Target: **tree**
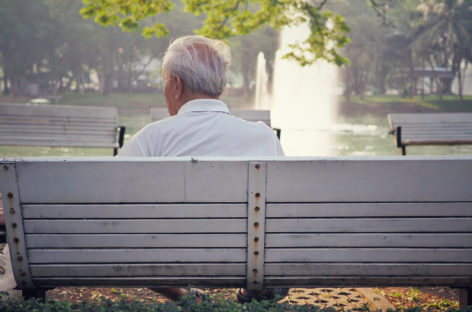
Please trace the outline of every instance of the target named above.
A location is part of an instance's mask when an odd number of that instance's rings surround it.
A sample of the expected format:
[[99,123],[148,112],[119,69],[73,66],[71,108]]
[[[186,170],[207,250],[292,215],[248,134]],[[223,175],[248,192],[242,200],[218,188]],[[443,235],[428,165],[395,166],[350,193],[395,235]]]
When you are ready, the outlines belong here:
[[56,30],[52,24],[48,6],[44,1],[28,0],[5,0],[0,7],[0,51],[2,55],[4,76],[10,81],[12,95],[19,95],[24,91],[27,81],[32,79],[32,76],[36,74],[35,70],[35,66],[40,64],[45,57],[47,53],[48,48],[55,36]]
[[[472,43],[471,27],[472,13],[472,2],[464,0],[427,0],[429,1],[422,0],[416,9],[420,14],[418,21],[418,25],[414,31],[413,35],[415,38],[413,46],[417,51],[422,51],[431,65],[447,68],[451,69],[452,73],[461,79],[461,66]],[[453,78],[441,78],[442,88],[442,92],[447,93],[452,93],[451,89]]]
[[[338,49],[349,43],[346,35],[349,30],[342,16],[334,14],[330,11],[322,10],[328,0],[311,1],[293,0],[278,1],[268,0],[182,0],[185,4],[184,10],[196,15],[205,14],[206,16],[202,27],[196,33],[212,38],[227,39],[235,35],[246,35],[266,25],[279,30],[284,26],[306,23],[310,26],[311,34],[306,40],[293,46],[293,51],[285,56],[296,60],[302,65],[313,64],[317,58],[322,58],[339,65],[345,64],[349,61],[338,53]],[[147,18],[171,11],[175,5],[170,0],[117,0],[113,1],[101,0],[83,0],[84,6],[81,12],[85,18],[94,18],[97,23],[107,26],[112,25],[118,25],[128,31],[137,31],[141,26],[143,35],[147,37],[153,36],[162,37],[169,33],[163,22],[158,22],[142,27],[141,22]]]
[[[274,30],[268,27],[264,27],[246,36],[240,36],[230,39],[230,43],[232,52],[232,68],[240,72],[243,78],[243,99],[247,101],[249,100],[251,90],[250,89],[251,83],[256,73],[257,61],[257,56],[259,52],[263,52],[266,58],[269,67],[273,66],[275,55],[277,48],[278,41],[276,36]],[[267,72],[272,73],[272,68],[269,68]]]

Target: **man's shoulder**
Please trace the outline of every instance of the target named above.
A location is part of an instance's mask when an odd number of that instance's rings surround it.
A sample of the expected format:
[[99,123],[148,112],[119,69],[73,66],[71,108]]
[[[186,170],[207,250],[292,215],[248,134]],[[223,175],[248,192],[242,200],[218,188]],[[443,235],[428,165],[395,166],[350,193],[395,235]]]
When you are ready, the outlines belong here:
[[272,130],[267,124],[262,121],[255,121],[257,122],[245,120],[233,115],[232,116],[240,126],[245,128],[249,130],[261,132],[271,133],[273,131]]
[[155,129],[164,129],[168,127],[171,127],[176,121],[176,119],[177,115],[175,116],[171,116],[165,117],[159,120],[151,122],[144,127],[143,130],[147,130],[147,131]]

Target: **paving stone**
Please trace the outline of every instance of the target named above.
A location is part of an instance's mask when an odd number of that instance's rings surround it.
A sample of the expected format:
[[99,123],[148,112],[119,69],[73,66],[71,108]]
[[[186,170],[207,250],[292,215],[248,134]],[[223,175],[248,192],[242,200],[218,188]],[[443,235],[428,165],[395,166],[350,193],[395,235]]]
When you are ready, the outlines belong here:
[[370,302],[365,298],[355,288],[292,288],[287,297],[280,302],[287,302],[291,304],[302,305],[314,305],[322,308],[333,307],[337,310],[342,311],[362,311],[367,306],[371,306]]

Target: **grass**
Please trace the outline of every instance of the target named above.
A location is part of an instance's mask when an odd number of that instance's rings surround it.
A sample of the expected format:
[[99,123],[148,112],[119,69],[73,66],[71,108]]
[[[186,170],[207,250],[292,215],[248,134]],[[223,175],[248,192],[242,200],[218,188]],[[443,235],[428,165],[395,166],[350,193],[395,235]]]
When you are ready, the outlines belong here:
[[165,100],[163,94],[155,92],[157,93],[111,93],[110,95],[106,96],[96,93],[79,94],[77,93],[64,93],[59,101],[60,104],[67,105],[96,106],[108,106],[120,108],[126,107],[129,108],[137,107],[135,108],[158,107],[165,107]]
[[[58,102],[53,104],[62,105],[95,106],[112,107],[141,110],[147,110],[151,107],[166,107],[164,95],[160,92],[156,91],[155,93],[112,93],[107,96],[104,96],[98,93],[88,93],[82,94],[71,92],[60,94]],[[221,98],[231,107],[252,107],[252,101],[246,101],[239,96],[229,92],[223,94]],[[16,97],[18,98],[0,95],[0,103],[26,103],[32,99],[31,97]]]
[[[150,301],[140,301],[136,298],[124,298],[114,301],[102,297],[92,301],[75,304],[65,301],[57,301],[47,300],[44,302],[34,299],[19,299],[15,300],[7,298],[0,299],[0,312],[15,311],[56,312],[83,312],[87,311],[108,312],[123,311],[158,312],[178,312],[182,311],[191,312],[202,312],[206,311],[225,312],[263,312],[267,311],[280,312],[306,312],[310,311],[329,312],[339,311],[333,307],[321,308],[314,305],[293,305],[286,302],[280,303],[273,301],[252,302],[243,304],[228,300],[215,295],[208,301],[197,302],[194,297],[185,297],[176,304],[171,302],[161,303],[157,303]],[[435,307],[423,308],[415,306],[416,307],[391,310],[388,311],[406,312],[437,311]],[[440,311],[451,312],[458,312],[457,308],[451,307],[446,304],[440,306]],[[368,306],[363,306],[362,311],[371,311]],[[472,307],[468,307],[465,311],[469,312],[472,311]]]
[[438,95],[425,95],[423,98],[419,95],[409,98],[398,95],[370,95],[365,97],[362,99],[357,96],[351,97],[351,102],[361,105],[376,107],[381,107],[393,109],[403,105],[411,105],[420,106],[432,110],[454,112],[472,112],[472,96],[465,96],[463,101],[460,100],[459,96],[455,95],[444,95],[440,101]]

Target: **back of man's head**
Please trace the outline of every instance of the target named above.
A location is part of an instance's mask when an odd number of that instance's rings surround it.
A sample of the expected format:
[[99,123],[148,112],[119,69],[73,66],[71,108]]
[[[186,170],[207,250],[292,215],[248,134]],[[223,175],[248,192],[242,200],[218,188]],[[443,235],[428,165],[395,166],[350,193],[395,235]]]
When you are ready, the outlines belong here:
[[227,81],[226,73],[231,61],[230,51],[228,46],[224,42],[199,36],[186,36],[173,41],[169,47],[163,59],[163,72],[167,74],[179,76],[184,84],[194,93],[204,94],[209,96],[216,97],[221,96]]

